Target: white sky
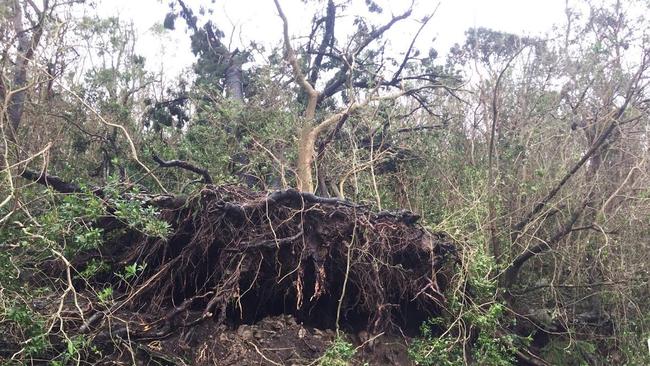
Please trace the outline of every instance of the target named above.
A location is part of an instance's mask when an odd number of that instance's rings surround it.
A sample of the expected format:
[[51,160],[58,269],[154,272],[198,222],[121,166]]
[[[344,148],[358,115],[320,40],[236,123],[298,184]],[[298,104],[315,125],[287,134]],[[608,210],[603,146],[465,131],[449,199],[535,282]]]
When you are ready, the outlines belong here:
[[[540,35],[551,30],[553,25],[563,22],[566,0],[440,0],[438,10],[421,35],[418,45],[424,53],[432,45],[440,55],[445,55],[451,46],[464,40],[464,31],[471,27],[485,27],[518,34]],[[125,21],[133,21],[139,33],[138,51],[147,58],[147,68],[158,71],[162,67],[168,72],[175,73],[192,63],[188,36],[184,32],[183,20],[177,20],[177,31],[165,33],[166,42],[150,31],[151,27],[161,22],[168,11],[168,0],[97,0],[99,14],[103,16],[118,15]],[[233,34],[233,43],[235,47],[247,44],[252,39],[264,45],[279,45],[281,38],[281,23],[272,0],[217,0],[212,7],[216,12],[210,17],[226,34],[226,38]],[[308,34],[312,14],[300,0],[280,0],[289,21],[291,33],[296,37]],[[393,47],[399,50],[407,47],[418,25],[414,20],[392,29],[388,35]],[[411,0],[376,0],[384,9],[383,19],[390,17],[391,13],[399,14],[410,4]],[[438,0],[417,0],[413,19],[418,19],[437,8]],[[211,0],[185,0],[197,13],[200,4],[210,5]],[[363,1],[356,0],[358,6],[363,6]],[[236,30],[232,32],[233,23]]]

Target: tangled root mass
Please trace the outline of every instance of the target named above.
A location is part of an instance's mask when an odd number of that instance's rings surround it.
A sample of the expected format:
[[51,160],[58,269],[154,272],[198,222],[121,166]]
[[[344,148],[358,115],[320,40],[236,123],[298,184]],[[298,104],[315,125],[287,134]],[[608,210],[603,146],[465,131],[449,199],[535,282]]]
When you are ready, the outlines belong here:
[[444,234],[432,234],[417,223],[418,216],[406,211],[373,213],[365,207],[344,201],[291,190],[279,191],[268,195],[233,186],[206,186],[196,195],[186,199],[182,206],[164,209],[162,215],[173,227],[173,234],[166,239],[140,238],[123,250],[115,264],[147,263],[144,273],[125,290],[123,307],[155,316],[169,328],[186,327],[208,319],[228,324],[254,323],[266,317],[282,314],[292,314],[297,321],[319,328],[357,330],[416,333],[420,324],[429,317],[439,314],[455,251],[454,246]]

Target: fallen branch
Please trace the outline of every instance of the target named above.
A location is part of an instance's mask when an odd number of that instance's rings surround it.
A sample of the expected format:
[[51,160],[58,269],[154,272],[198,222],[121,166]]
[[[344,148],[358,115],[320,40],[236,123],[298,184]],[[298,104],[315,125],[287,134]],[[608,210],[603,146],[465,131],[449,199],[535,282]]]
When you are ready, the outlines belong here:
[[510,264],[503,273],[504,283],[504,287],[509,290],[512,286],[517,278],[521,267],[530,259],[539,254],[551,249],[564,238],[572,232],[573,227],[589,202],[586,199],[572,214],[559,230],[547,241],[542,241],[541,243],[531,246],[517,256]]
[[436,130],[444,128],[444,125],[422,125],[424,126],[419,126],[407,128],[403,128],[397,129],[396,133],[405,133],[418,131],[425,130]]
[[193,172],[202,176],[203,178],[203,182],[207,184],[212,184],[213,181],[207,169],[198,167],[195,165],[186,161],[180,160],[170,160],[166,161],[154,154],[152,157],[155,162],[159,164],[159,166],[164,168],[171,167],[176,167]]
[[514,225],[511,242],[515,242],[523,233],[523,229],[534,220],[541,211],[558,193],[566,184],[590,159],[608,140],[609,137],[621,123],[621,119],[625,113],[633,98],[638,96],[638,85],[642,75],[650,63],[648,59],[648,55],[644,55],[642,62],[628,86],[623,104],[618,109],[612,117],[612,120],[589,148],[583,155],[553,188],[539,201],[535,205],[519,222]]
[[49,175],[43,171],[37,172],[27,169],[26,169],[21,172],[20,176],[26,179],[45,186],[54,190],[61,193],[81,193],[82,191],[81,187],[76,184],[72,183],[66,182],[59,177],[53,175]]

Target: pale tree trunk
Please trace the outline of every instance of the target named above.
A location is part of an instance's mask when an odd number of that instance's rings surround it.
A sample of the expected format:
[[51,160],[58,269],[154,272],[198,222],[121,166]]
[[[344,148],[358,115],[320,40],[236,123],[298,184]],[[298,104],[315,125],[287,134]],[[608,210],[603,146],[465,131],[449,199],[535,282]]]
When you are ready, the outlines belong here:
[[34,57],[35,50],[39,43],[43,32],[43,28],[48,1],[44,2],[44,7],[39,14],[39,22],[32,30],[32,36],[28,37],[28,31],[24,29],[22,8],[19,0],[14,0],[11,5],[13,13],[13,24],[16,35],[18,41],[16,58],[12,72],[12,84],[4,92],[10,93],[7,114],[10,124],[12,132],[10,135],[14,139],[21,122],[27,93],[27,77],[29,64]]
[[226,95],[229,100],[235,101],[243,103],[244,101],[243,84],[242,67],[243,61],[236,49],[231,55],[229,64],[225,72]]
[[307,80],[301,69],[293,49],[290,42],[288,28],[288,21],[280,6],[278,0],[274,0],[277,9],[283,21],[283,27],[285,54],[285,58],[291,65],[296,81],[306,93],[308,98],[308,103],[304,113],[304,126],[300,133],[298,150],[297,171],[297,188],[301,191],[312,192],[314,191],[311,167],[314,157],[314,146],[317,138],[320,131],[319,126],[312,128],[311,126],[314,120],[319,94],[311,84]]
[[[385,97],[376,97],[379,88],[382,84],[380,80],[375,80],[377,86],[368,93],[368,97],[362,102],[353,101],[346,108],[316,124],[315,119],[315,112],[321,96],[331,96],[338,86],[334,87],[328,92],[328,86],[322,94],[316,90],[313,84],[317,78],[318,65],[313,71],[309,81],[302,70],[290,42],[288,28],[288,22],[278,0],[274,0],[279,15],[283,22],[283,30],[285,54],[285,59],[291,66],[295,81],[307,95],[307,105],[304,112],[303,121],[303,126],[300,132],[298,146],[298,157],[296,166],[297,188],[301,191],[314,192],[312,169],[315,155],[315,145],[319,136],[335,125],[342,118],[346,117],[359,108],[365,106],[371,101],[393,99],[406,95],[408,91],[403,90],[393,95]],[[326,49],[327,45],[332,43],[333,36],[333,24],[335,16],[335,7],[333,1],[328,1],[328,13],[325,36],[320,48],[319,55]],[[356,55],[371,42],[382,34],[398,21],[411,15],[411,8],[399,16],[395,16],[387,24],[373,31],[369,37],[355,52]],[[350,70],[350,65],[343,70],[343,75]],[[339,80],[342,84],[347,79],[343,78]],[[333,85],[341,85],[337,80]],[[317,60],[316,65],[321,63]]]

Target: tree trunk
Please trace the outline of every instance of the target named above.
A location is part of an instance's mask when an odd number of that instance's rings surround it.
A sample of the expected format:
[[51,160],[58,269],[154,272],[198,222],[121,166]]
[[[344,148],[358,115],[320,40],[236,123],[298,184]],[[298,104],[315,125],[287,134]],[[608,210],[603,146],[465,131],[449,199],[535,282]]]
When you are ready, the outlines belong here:
[[40,41],[43,31],[43,24],[45,19],[46,7],[41,11],[39,22],[32,30],[32,38],[29,37],[27,31],[23,29],[23,12],[19,0],[14,0],[12,4],[14,29],[18,41],[16,58],[12,72],[13,76],[12,85],[5,92],[10,93],[7,113],[12,131],[11,135],[14,139],[20,125],[24,109],[27,91],[27,80],[28,66],[34,56],[34,52]]
[[230,59],[230,63],[225,72],[226,90],[226,95],[229,100],[236,101],[243,103],[244,101],[243,85],[242,74],[242,68],[243,60],[239,55],[236,49],[231,55]]

